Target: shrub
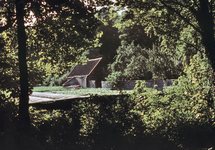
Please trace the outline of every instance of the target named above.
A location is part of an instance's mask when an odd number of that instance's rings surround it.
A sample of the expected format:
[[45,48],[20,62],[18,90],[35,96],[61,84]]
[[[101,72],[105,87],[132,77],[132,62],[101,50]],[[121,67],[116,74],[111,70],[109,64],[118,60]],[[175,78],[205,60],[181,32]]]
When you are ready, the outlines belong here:
[[152,91],[145,86],[145,82],[138,82],[135,87],[130,97],[134,104],[133,110],[131,112],[139,117],[142,121],[143,125],[146,129],[143,133],[159,136],[165,137],[170,140],[174,140],[174,141],[179,143],[183,143],[188,146],[190,144],[195,142],[196,145],[206,143],[202,142],[203,138],[206,142],[210,142],[206,140],[211,138],[207,135],[212,131],[211,125],[214,120],[213,109],[213,103],[214,95],[211,93],[214,93],[213,82],[213,73],[209,64],[207,60],[204,55],[196,54],[191,60],[189,66],[185,66],[184,72],[187,74],[178,78],[178,84],[174,86],[170,89],[165,89],[165,91]]
[[66,103],[59,103],[50,109],[39,109],[34,107],[30,107],[30,113],[32,125],[35,127],[35,135],[42,141],[44,141],[43,145],[47,148],[54,149],[62,149],[63,144],[68,149],[79,149],[72,147],[78,146],[82,146],[82,150],[84,146],[90,147],[89,149],[114,149],[114,147],[118,146],[118,142],[125,140],[124,135],[125,134],[127,135],[130,128],[131,121],[129,118],[128,112],[129,110],[127,100],[128,96],[124,95],[118,96],[95,96],[90,97],[89,99],[75,100]]
[[68,77],[69,72],[66,72],[66,73],[59,77],[53,76],[54,77],[49,76],[44,80],[43,85],[48,86],[61,86],[66,80],[67,75]]
[[13,143],[16,139],[17,130],[18,114],[18,100],[14,98],[11,98],[11,93],[13,92],[3,91],[0,90],[0,128],[0,141],[1,141],[0,145],[0,149],[14,149],[15,147],[13,144]]
[[51,76],[50,76],[46,77],[46,78],[43,83],[43,85],[48,86],[49,85],[51,80]]
[[128,80],[140,80],[161,79],[173,79],[177,78],[181,75],[183,74],[183,70],[181,62],[179,61],[177,56],[175,55],[173,56],[161,50],[160,46],[155,46],[151,49],[142,48],[141,46],[137,45],[136,47],[134,43],[130,43],[132,44],[124,45],[120,46],[117,50],[117,54],[115,57],[115,61],[111,64],[109,65],[109,69],[111,73],[106,79],[110,85],[117,87],[120,83],[121,81]]

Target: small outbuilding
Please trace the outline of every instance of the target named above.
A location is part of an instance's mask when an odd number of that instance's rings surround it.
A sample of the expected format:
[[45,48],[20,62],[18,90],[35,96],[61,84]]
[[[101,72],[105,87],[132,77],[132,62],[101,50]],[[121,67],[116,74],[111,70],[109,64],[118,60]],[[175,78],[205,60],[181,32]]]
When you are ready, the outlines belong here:
[[67,78],[67,80],[63,85],[63,87],[67,88],[67,87],[71,88],[73,87],[92,88],[96,88],[101,87],[101,81],[104,80],[105,76],[106,68],[106,64],[102,59],[102,57],[99,58],[91,59],[90,58],[86,65],[76,65],[69,74]]

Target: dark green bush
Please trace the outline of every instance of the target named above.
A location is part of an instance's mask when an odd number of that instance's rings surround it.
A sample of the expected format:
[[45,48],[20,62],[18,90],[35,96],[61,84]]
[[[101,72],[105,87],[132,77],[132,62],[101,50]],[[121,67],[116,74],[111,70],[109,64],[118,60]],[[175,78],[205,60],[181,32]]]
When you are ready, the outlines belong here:
[[[214,135],[212,125],[214,121],[213,106],[213,76],[212,71],[204,56],[199,55],[195,55],[189,66],[186,66],[184,71],[186,75],[182,76],[177,80],[178,84],[169,89],[165,89],[165,91],[157,91],[146,88],[144,83],[138,83],[133,91],[131,95],[109,96],[92,96],[88,99],[65,101],[61,101],[53,103],[39,105],[36,107],[30,107],[30,111],[31,121],[33,129],[33,133],[41,148],[48,150],[56,150],[61,149],[68,150],[72,149],[97,150],[132,150],[171,149],[177,149],[177,145],[185,147],[209,147],[213,138],[210,138]],[[14,136],[13,132],[15,128],[14,123],[17,119],[17,105],[11,105],[14,103],[2,103],[1,109],[0,109],[4,119],[8,117],[15,121],[13,122],[9,120],[4,125],[2,132],[4,136],[0,135],[2,143],[13,143]],[[4,148],[6,144],[0,144]],[[5,122],[1,117],[1,122]],[[6,112],[2,113],[2,109]]]
[[182,143],[187,146],[193,144],[204,146],[211,142],[212,124],[214,120],[214,116],[213,112],[214,108],[213,103],[214,98],[213,77],[213,73],[210,66],[207,61],[207,59],[199,54],[196,54],[190,62],[190,65],[185,67],[184,72],[187,74],[178,78],[178,84],[169,89],[165,89],[164,91],[152,91],[146,88],[144,82],[137,84],[133,91],[130,98],[134,103],[134,107],[132,113],[139,116],[142,121],[142,124],[146,129],[143,134],[148,134],[152,135],[163,136],[170,140],[180,143]]
[[[68,107],[63,110],[62,107],[66,107],[64,102],[61,107],[60,104],[53,106],[48,106],[53,108],[49,110],[45,109],[39,109],[37,110],[33,107],[30,108],[32,124],[35,128],[35,132],[45,147],[52,149],[61,149],[64,144],[64,149],[68,149],[74,146],[74,149],[78,149],[77,147],[87,149],[110,149],[115,147],[122,144],[117,142],[127,141],[122,136],[128,135],[132,121],[129,118],[128,111],[129,113],[127,98],[129,96],[94,96],[89,99],[71,101],[70,105],[66,104]],[[62,109],[57,108],[60,107]]]
[[133,43],[129,44],[128,44],[120,46],[117,50],[117,54],[113,63],[109,65],[109,69],[111,73],[110,73],[106,79],[108,83],[115,87],[119,86],[119,85],[121,81],[132,80],[140,80],[161,79],[175,79],[179,77],[179,76],[183,74],[183,70],[182,63],[178,58],[177,55],[171,55],[166,52],[162,51],[160,47],[158,46],[153,46],[152,49],[142,48],[141,46],[137,45],[137,46]]
[[0,142],[0,149],[12,149],[16,147],[12,144],[16,139],[16,133],[18,118],[18,112],[17,99],[11,98],[10,97],[10,93],[7,91],[0,91]]
[[76,100],[68,102],[60,102],[56,104],[49,104],[46,109],[44,105],[40,105],[40,110],[38,106],[38,108],[31,107],[31,114],[32,124],[35,128],[35,134],[38,138],[45,149],[71,149],[102,150],[109,149],[116,150],[131,150],[135,149],[138,150],[147,149],[145,150],[155,149],[159,147],[165,149],[171,149],[175,146],[174,143],[167,143],[161,138],[156,140],[154,137],[143,134],[145,127],[142,126],[142,122],[138,116],[130,112],[133,107],[132,103],[129,99],[129,95],[121,95],[119,96],[93,96],[88,99]]

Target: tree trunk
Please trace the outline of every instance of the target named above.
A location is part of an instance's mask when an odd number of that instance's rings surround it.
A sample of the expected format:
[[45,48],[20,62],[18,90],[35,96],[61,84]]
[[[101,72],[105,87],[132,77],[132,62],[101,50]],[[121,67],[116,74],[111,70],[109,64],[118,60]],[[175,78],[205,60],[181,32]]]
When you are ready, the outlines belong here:
[[26,57],[26,36],[24,22],[25,11],[24,9],[25,5],[23,1],[19,0],[17,0],[16,5],[16,16],[18,27],[17,31],[18,35],[18,58],[19,62],[20,78],[20,86],[21,90],[19,104],[19,131],[27,133],[30,129],[30,121],[29,112],[28,107],[29,109],[28,103],[29,99],[28,94],[28,75]]
[[207,55],[212,65],[213,70],[215,71],[215,46],[214,31],[213,26],[214,28],[214,22],[212,14],[212,10],[210,10],[210,2],[209,4],[208,0],[200,0],[200,10],[198,16],[197,14],[197,19],[199,23],[202,32],[201,34],[202,38],[202,42],[205,48],[206,52]]
[[[208,57],[211,63],[213,70],[214,73],[215,71],[215,44],[214,31],[213,26],[214,28],[214,22],[211,8],[209,3],[208,0],[200,0],[200,10],[198,15],[197,13],[197,19],[200,26],[202,32],[201,34],[202,38],[202,42],[205,48],[207,57]],[[213,108],[214,106],[214,101],[212,101],[208,100],[208,103],[209,107]],[[215,141],[213,136],[212,138],[213,140],[212,147],[215,147]],[[213,135],[215,132],[215,128],[212,129]],[[213,83],[214,84],[215,86],[215,83]],[[213,93],[212,94],[213,96]]]

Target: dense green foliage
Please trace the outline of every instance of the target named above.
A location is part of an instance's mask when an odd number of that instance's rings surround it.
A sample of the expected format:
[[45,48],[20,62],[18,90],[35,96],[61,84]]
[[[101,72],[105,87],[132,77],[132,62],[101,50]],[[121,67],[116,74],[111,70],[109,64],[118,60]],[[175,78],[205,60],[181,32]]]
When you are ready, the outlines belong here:
[[56,75],[52,77],[51,76],[50,74],[47,78],[46,76],[46,78],[43,82],[43,86],[62,86],[64,82],[65,84],[67,77],[69,73],[69,71],[66,72],[66,73],[61,76],[57,77],[56,76]]
[[[189,101],[177,99],[177,96],[168,92],[162,96],[162,93],[152,93],[151,89],[145,89],[141,86],[135,88],[134,92],[131,96],[127,95],[121,96],[94,96],[89,99],[76,100],[72,101],[57,102],[53,103],[31,106],[30,109],[31,124],[33,133],[20,142],[18,137],[17,139],[16,127],[10,128],[14,123],[9,122],[10,126],[4,124],[5,128],[0,136],[1,140],[0,147],[5,148],[17,149],[17,145],[21,144],[21,148],[27,146],[29,150],[34,149],[54,150],[61,149],[69,150],[71,148],[76,150],[83,149],[92,149],[102,150],[106,149],[121,150],[131,150],[135,149],[140,150],[144,149],[148,150],[155,149],[164,149],[168,150],[184,148],[199,148],[211,146],[212,139],[211,136],[211,127],[208,123],[209,119],[202,114],[197,115],[202,109],[195,106],[204,106],[204,103],[196,103],[195,102],[202,98],[192,99]],[[189,107],[189,110],[184,110],[192,100],[195,104],[191,104],[196,108]],[[170,104],[166,99],[168,95],[173,99]],[[10,115],[11,121],[16,121],[15,115]],[[12,103],[12,112],[16,109],[15,105]],[[145,101],[144,107],[138,107]],[[144,90],[147,92],[145,93],[138,94]],[[148,96],[148,98],[144,98],[138,96]],[[180,98],[184,98],[184,94],[183,94]],[[5,120],[10,121],[6,117]],[[7,146],[8,142],[11,145]],[[180,101],[173,101],[176,99]],[[6,109],[5,109],[8,113],[10,112]],[[142,113],[144,109],[144,116]],[[175,115],[174,118],[170,116]]]
[[[145,32],[144,28],[140,25],[135,25],[131,27],[126,26],[120,27],[119,28],[119,24],[122,24],[122,19],[124,15],[119,12],[115,12],[116,8],[114,8],[109,11],[113,10],[113,12],[109,12],[107,9],[103,8],[96,14],[97,18],[99,18],[102,23],[99,28],[99,30],[103,33],[99,40],[102,45],[101,46],[98,53],[103,56],[103,57],[107,62],[107,64],[113,63],[115,58],[117,54],[117,48],[122,45],[124,46],[128,46],[129,44],[134,43],[135,46],[139,45],[144,48],[152,48],[153,45],[157,39],[157,37],[153,36],[153,37],[148,35]],[[93,49],[92,48],[91,53],[96,52],[97,49]]]
[[17,133],[18,112],[18,100],[10,97],[10,92],[6,91],[2,91],[0,90],[0,128],[0,138],[1,142],[0,145],[0,149],[13,149],[14,147],[14,145],[10,142],[14,143],[16,139],[15,137]]
[[108,64],[112,63],[116,54],[116,49],[120,46],[120,42],[118,30],[116,27],[113,27],[113,20],[110,20],[110,17],[108,16],[109,12],[103,8],[95,14],[95,17],[99,19],[100,21],[100,27],[99,25],[98,30],[100,33],[98,39],[100,44],[93,48],[85,51],[87,57],[91,59],[99,57],[103,57],[103,60]]
[[140,25],[144,27],[147,34],[152,35],[158,36],[160,40],[162,45],[162,49],[166,49],[168,52],[173,54],[178,53],[182,58],[188,57],[187,60],[199,51],[203,52],[202,49],[203,47],[206,51],[207,56],[212,64],[212,68],[215,68],[214,56],[215,51],[214,50],[215,45],[214,34],[214,19],[215,5],[214,1],[208,0],[196,0],[192,1],[176,0],[146,0],[142,1],[122,0],[117,0],[116,3],[119,9],[126,8],[124,10],[125,16],[124,14],[123,22],[117,23],[119,28],[126,26]]
[[[4,45],[6,44],[3,38],[0,38],[0,52],[1,50],[0,57],[0,73],[1,71],[0,80],[0,89],[4,91],[8,89],[9,90],[13,92],[10,94],[17,96],[18,94],[19,89],[18,88],[18,79],[19,79],[17,75],[18,73],[18,68],[16,60],[14,58],[15,53],[9,53],[11,52],[7,49],[4,49]],[[2,100],[5,98],[1,98]],[[14,69],[11,69],[12,68]]]
[[[27,61],[29,76],[29,80],[31,84],[37,84],[44,80],[45,76],[52,75],[60,75],[64,72],[71,68],[74,62],[83,62],[87,58],[82,57],[81,53],[86,49],[96,45],[93,45],[99,42],[95,41],[97,30],[98,24],[98,20],[94,17],[94,13],[87,12],[87,10],[92,8],[86,8],[83,3],[79,2],[76,4],[70,5],[70,1],[59,2],[61,3],[48,1],[49,2],[37,2],[41,4],[39,4],[32,2],[28,2],[31,6],[26,5],[26,18],[28,18],[26,29],[27,41],[26,45],[27,51]],[[10,65],[14,64],[13,71],[17,68],[18,63],[18,59],[17,55],[18,51],[18,45],[17,47],[18,40],[15,26],[14,28],[11,27],[1,33],[2,43],[4,43],[3,49],[6,53],[3,54],[10,58],[9,59]],[[11,11],[14,11],[15,5],[12,5],[12,2],[7,6],[5,1],[4,7],[11,7]],[[2,13],[10,13],[3,9],[2,9]],[[68,6],[67,11],[63,8]],[[8,19],[6,15],[4,20]],[[43,8],[44,12],[40,12]],[[50,6],[50,9],[46,8]],[[46,19],[42,19],[43,16]]]
[[156,134],[161,135],[167,137],[172,140],[185,142],[184,144],[188,145],[194,142],[193,140],[196,140],[196,136],[199,135],[199,141],[202,145],[201,140],[208,138],[208,140],[210,139],[207,134],[211,132],[212,126],[211,126],[214,121],[214,106],[213,102],[214,98],[213,73],[211,67],[208,63],[208,61],[205,57],[205,55],[197,54],[190,60],[190,65],[185,67],[184,72],[187,74],[178,78],[177,85],[169,89],[165,89],[165,91],[157,91],[151,92],[149,89],[145,88],[145,83],[143,82],[137,84],[131,96],[131,100],[133,100],[135,104],[132,113],[137,114],[142,121],[143,126],[146,128],[143,134]]
[[124,45],[120,46],[117,50],[117,54],[115,60],[109,67],[111,74],[108,76],[107,81],[114,86],[119,86],[119,85],[121,81],[132,80],[140,80],[161,79],[175,79],[179,77],[179,76],[183,74],[181,61],[180,63],[177,56],[173,56],[168,54],[164,51],[162,51],[160,47],[154,45],[152,49],[150,49],[142,48],[142,47],[138,45],[136,46],[132,43],[128,45]]
[[[10,94],[18,93],[20,95],[10,95],[14,97],[19,97],[19,119],[20,123],[19,126],[22,127],[21,132],[28,132],[30,128],[30,121],[28,109],[28,102],[29,100],[28,95],[31,93],[32,85],[40,83],[44,80],[47,75],[61,74],[72,65],[75,60],[81,62],[87,59],[80,54],[87,48],[89,48],[98,44],[98,40],[96,40],[97,35],[98,19],[94,18],[95,10],[95,3],[91,1],[90,3],[86,4],[82,1],[72,1],[68,0],[60,1],[52,1],[48,0],[42,1],[26,0],[28,1],[10,0],[2,0],[0,3],[0,15],[1,13],[0,31],[1,45],[2,52],[6,52],[2,57],[4,62],[0,64],[0,69],[4,70],[4,74],[10,74],[8,75],[0,76],[8,79],[0,79],[4,82],[8,82],[6,84],[10,85],[8,89],[14,92]],[[14,80],[18,80],[20,88],[19,89],[17,84],[13,85]],[[0,90],[4,90],[6,87],[0,86]],[[2,65],[4,64],[13,64],[11,65]],[[11,80],[11,75],[13,75]]]
[[147,35],[147,33],[145,31],[145,27],[144,27],[140,25],[134,25],[131,27],[118,27],[117,24],[114,25],[118,28],[120,36],[119,37],[121,41],[121,45],[125,45],[127,46],[129,44],[134,43],[135,46],[139,45],[143,48],[150,49],[152,49],[153,45],[154,44],[158,42],[157,40],[158,38],[154,36]]
[[101,24],[98,29],[98,30],[101,34],[100,33],[100,37],[98,37],[100,43],[101,44],[96,47],[91,49],[86,50],[86,51],[82,54],[87,56],[87,58],[92,59],[100,57],[103,57],[103,60],[105,60],[107,65],[113,62],[116,54],[116,50],[120,45],[120,41],[118,31],[118,29],[112,26],[111,23],[107,25],[105,25],[102,21]]
[[[4,148],[8,143],[8,137],[11,143],[16,143],[11,148],[16,149],[16,145],[20,142],[21,146],[27,146],[31,149],[30,145],[35,144],[38,149],[99,149],[97,150],[109,149],[118,150],[145,149],[149,150],[154,149],[165,149],[194,148],[211,147],[213,143],[213,138],[214,106],[213,101],[214,97],[213,78],[214,78],[212,70],[205,55],[199,53],[190,60],[190,64],[185,66],[184,73],[187,74],[178,78],[177,85],[163,91],[157,91],[146,88],[144,83],[138,83],[132,93],[128,95],[114,96],[93,96],[87,99],[68,101],[62,101],[46,104],[37,105],[30,107],[30,115],[33,134],[24,140],[17,142],[15,128],[10,121],[16,122],[17,116],[17,104],[11,101],[1,104],[1,114],[8,117],[1,118],[3,129],[0,137],[3,141],[0,146]],[[7,129],[7,123],[10,123],[11,129]]]
[[[138,83],[130,95],[114,96],[93,96],[87,99],[57,102],[29,107],[32,132],[24,135],[19,133],[18,116],[18,99],[11,99],[11,95],[16,96],[19,90],[18,86],[19,75],[18,70],[16,22],[14,18],[16,4],[14,0],[9,1],[3,0],[0,4],[0,12],[5,19],[1,24],[1,41],[0,68],[1,72],[0,79],[0,149],[22,149],[28,147],[28,149],[102,149],[129,150],[150,149],[176,149],[180,147],[211,147],[214,139],[214,75],[209,60],[210,60],[214,69],[214,34],[213,25],[214,1],[198,0],[186,2],[182,0],[169,1],[171,0],[118,1],[121,5],[127,7],[126,22],[120,22],[117,26],[126,26],[120,38],[124,41],[117,51],[116,61],[110,67],[113,72],[109,77],[110,81],[117,85],[120,80],[159,78],[164,79],[180,75],[175,86],[160,92],[146,88],[144,83]],[[37,21],[34,25],[26,28],[27,38],[27,60],[30,84],[41,82],[42,76],[65,72],[60,67],[69,67],[71,59],[81,61],[85,59],[80,53],[86,48],[90,48],[99,41],[94,40],[97,27],[97,21],[94,17],[94,2],[86,8],[84,3],[77,1],[77,5],[68,5],[72,1],[48,1],[18,1],[22,2],[30,2],[25,5],[26,16],[30,16],[31,10],[35,14]],[[162,46],[149,49],[137,45],[142,41],[139,34],[133,35],[133,31],[144,32],[139,25],[144,27],[147,34],[154,34],[160,38]],[[179,60],[184,62],[184,75],[180,74]],[[142,30],[130,30],[127,26],[138,26]],[[204,47],[210,59],[206,58]],[[51,80],[56,83],[56,77]]]
[[[77,100],[55,104],[30,106],[30,110],[31,124],[33,133],[20,142],[20,138],[16,138],[17,134],[15,129],[8,129],[12,132],[7,132],[4,130],[0,136],[1,140],[0,147],[5,149],[10,148],[16,150],[19,144],[21,149],[28,146],[28,149],[40,149],[51,150],[63,149],[68,150],[72,148],[76,150],[81,149],[92,149],[102,150],[107,149],[120,150],[143,149],[148,149],[161,147],[165,149],[177,148],[174,144],[167,141],[161,138],[159,140],[150,136],[146,136],[140,133],[135,133],[133,126],[138,127],[139,131],[143,131],[143,129],[138,118],[131,118],[129,113],[131,106],[128,100],[128,96],[111,96],[107,97],[95,96],[89,99]],[[7,146],[8,142],[11,145]]]
[[105,26],[106,25],[102,25],[98,28],[103,32],[102,38],[101,36],[100,41],[102,44],[100,48],[99,47],[100,51],[100,55],[101,53],[102,55],[107,62],[108,64],[113,62],[114,60],[114,58],[116,54],[116,50],[120,45],[120,41],[119,36],[118,29],[114,27],[113,28],[111,23],[109,23],[109,24]]

